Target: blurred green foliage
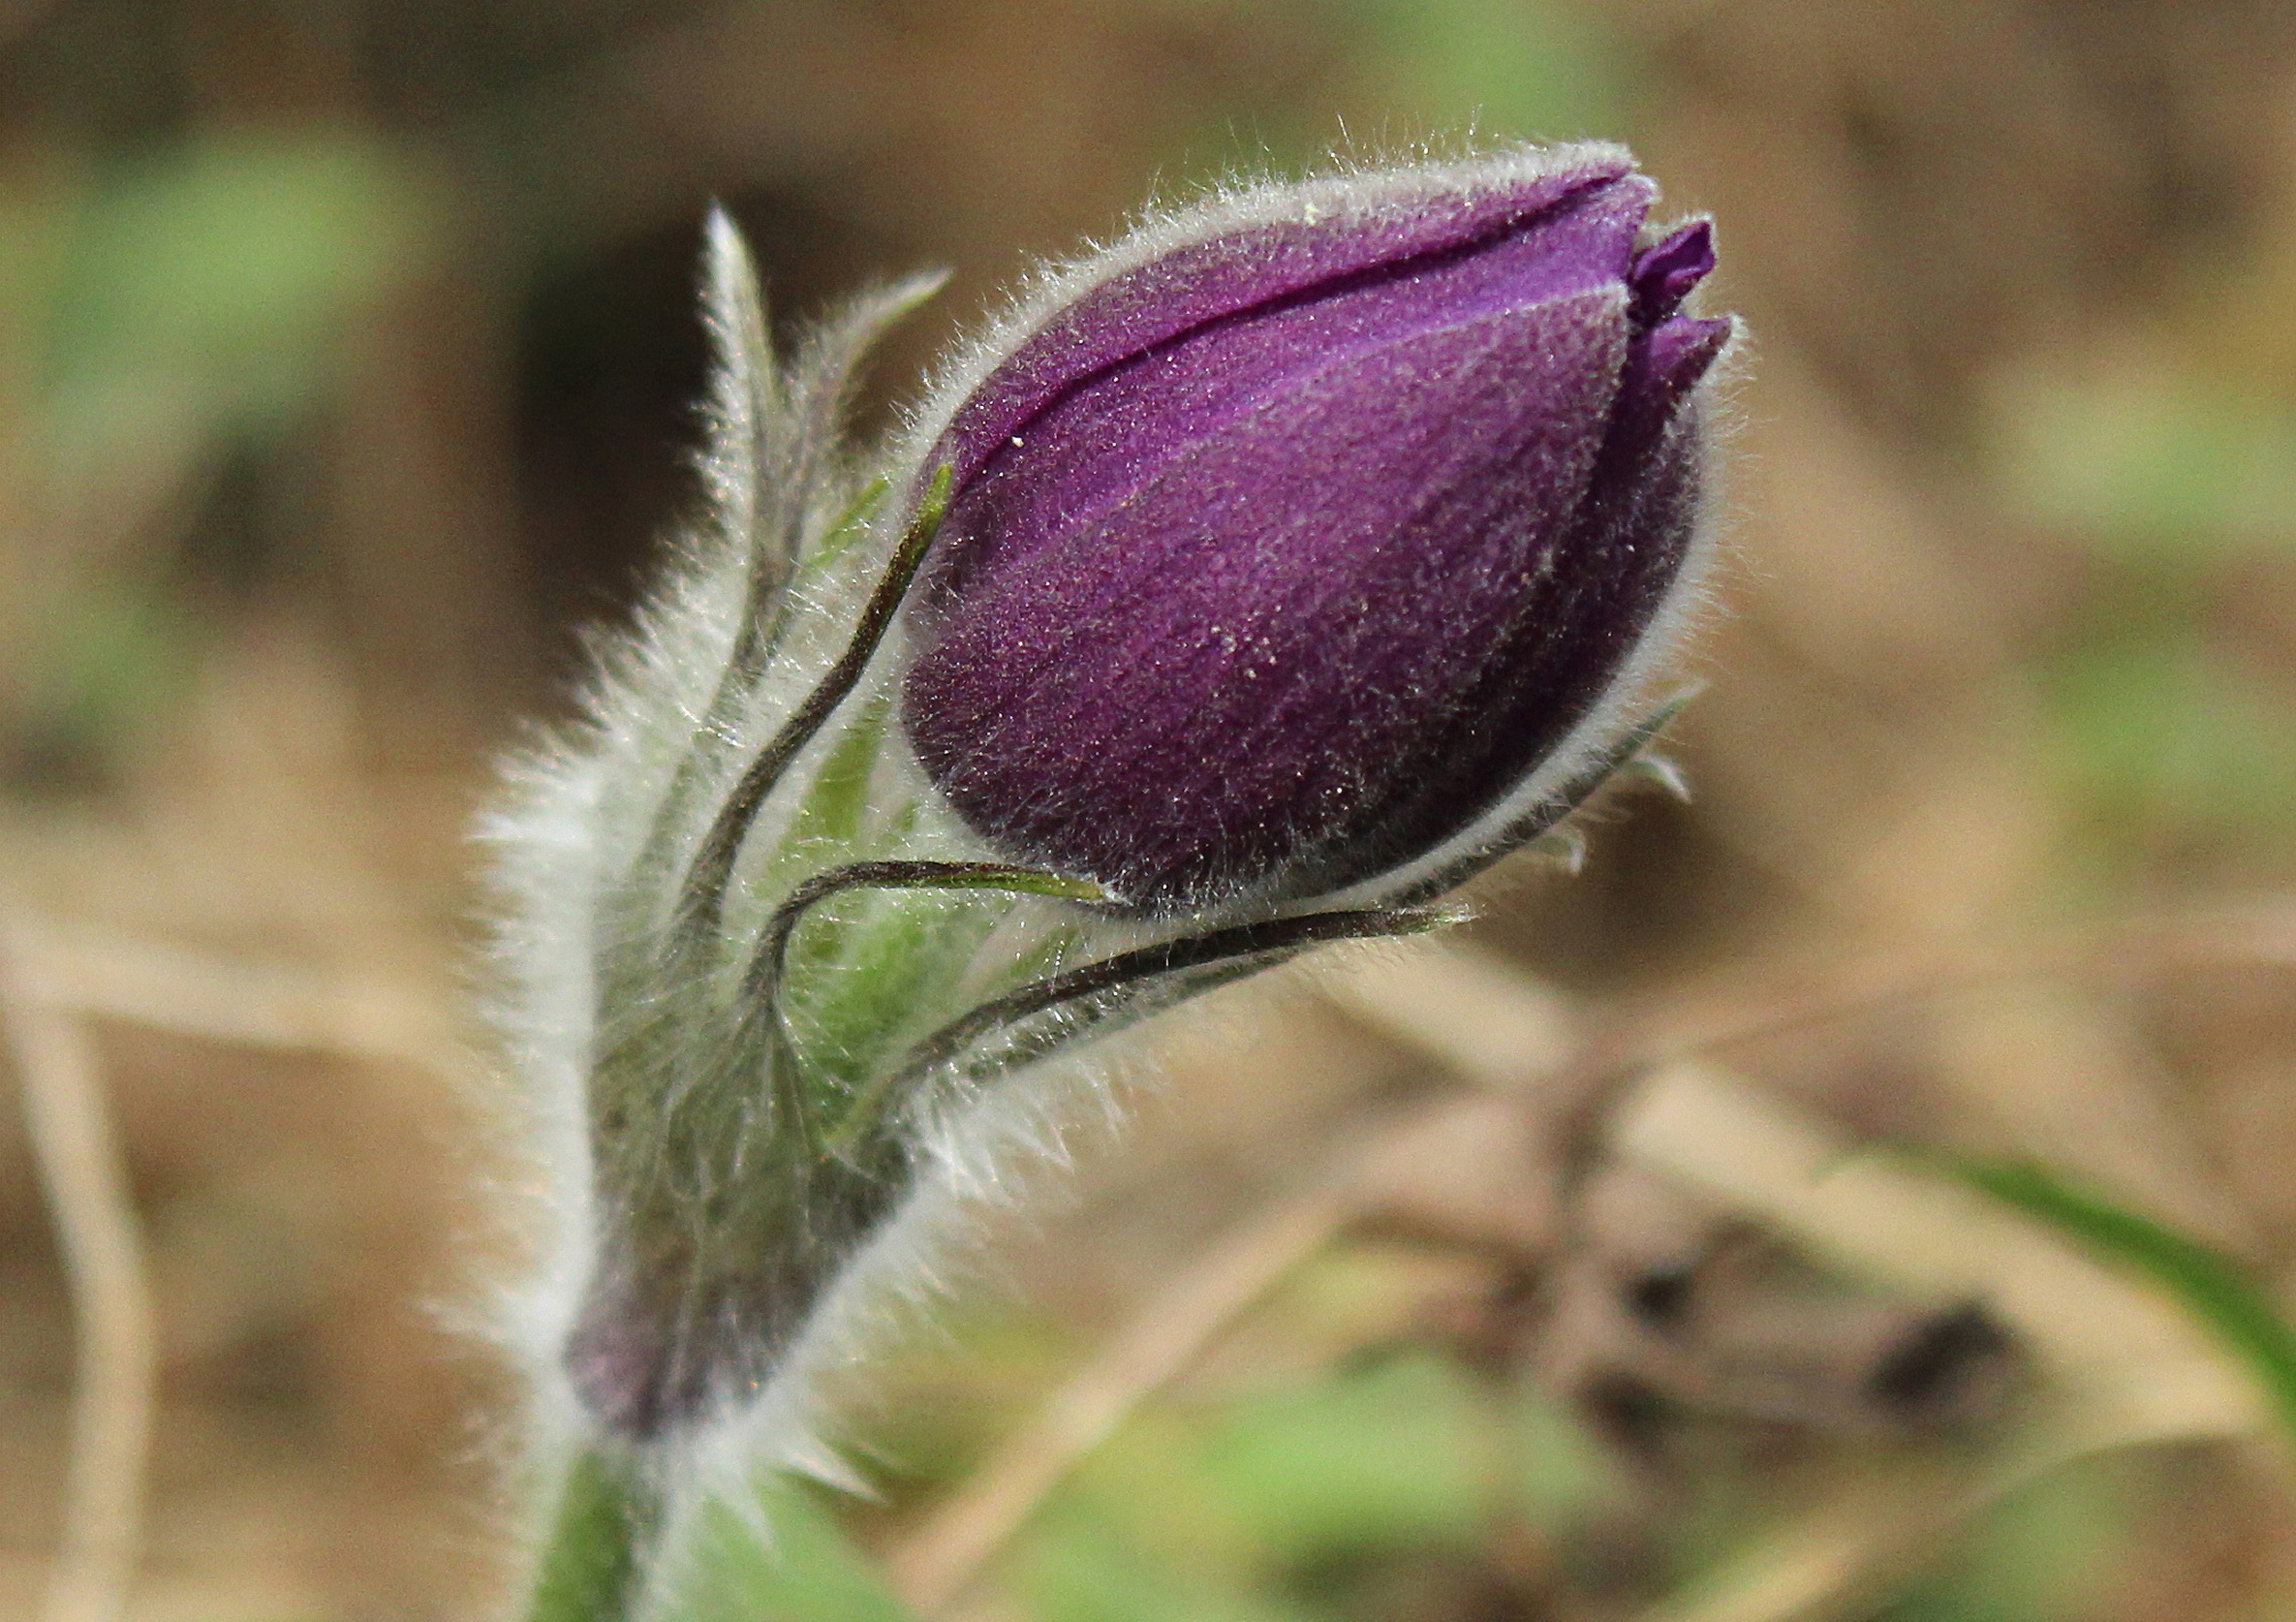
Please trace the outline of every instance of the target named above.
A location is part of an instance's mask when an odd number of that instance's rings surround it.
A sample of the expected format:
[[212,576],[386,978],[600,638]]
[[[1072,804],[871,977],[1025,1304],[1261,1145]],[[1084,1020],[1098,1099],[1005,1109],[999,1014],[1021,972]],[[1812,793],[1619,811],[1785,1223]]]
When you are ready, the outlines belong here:
[[[2151,351],[2065,375],[2039,369],[2011,376],[1999,390],[1987,426],[1995,477],[2012,512],[2073,546],[2075,598],[2034,668],[2053,717],[2058,772],[2074,826],[2112,882],[2161,864],[2225,877],[2260,877],[2285,867],[2290,805],[2296,805],[2296,684],[2273,642],[2272,603],[2296,590],[2296,408],[2287,397],[2214,373],[2200,356],[2165,340]],[[2264,264],[2250,277],[2269,282],[2280,270]]]
[[2296,794],[2296,731],[2288,725],[2290,695],[2283,675],[2259,670],[2215,644],[2202,623],[2155,608],[2148,614],[2114,614],[2091,636],[2063,648],[2042,669],[2043,689],[2054,711],[2059,766],[2068,805],[2115,879],[2165,858],[2196,858],[2209,866],[2233,866],[2279,851]]
[[815,1487],[789,1479],[767,1480],[760,1486],[755,1507],[713,1502],[706,1511],[693,1580],[668,1614],[677,1622],[909,1622],[910,1613],[887,1586],[876,1564],[852,1544]]
[[[1327,163],[1332,151],[1381,153],[1420,140],[1622,138],[1629,122],[1631,65],[1625,46],[1598,9],[1547,0],[1246,0],[1234,10],[1331,51],[1336,79],[1360,86],[1377,121],[1350,123],[1345,108],[1255,109],[1249,124],[1225,123],[1191,140],[1174,158],[1181,173],[1217,173],[1232,166],[1298,172]],[[1139,0],[1216,12],[1226,0]]]
[[[1041,1622],[1356,1622],[1415,1614],[1413,1582],[1431,1570],[1475,1572],[1498,1593],[1505,1576],[1476,1563],[1509,1522],[1562,1535],[1617,1501],[1619,1461],[1534,1386],[1508,1387],[1424,1350],[1372,1358],[1306,1379],[1205,1400],[1158,1399],[1139,1412],[1039,1509],[1005,1561],[998,1586]],[[1941,1556],[1871,1613],[1887,1622],[2053,1622],[2082,1614],[2103,1587],[2142,1508],[2128,1461],[2107,1458],[2062,1469],[1998,1503]],[[906,1613],[812,1488],[787,1483],[767,1489],[772,1537],[760,1543],[755,1525],[721,1508],[710,1533],[708,1570],[678,1617],[709,1622],[751,1616],[797,1622],[901,1622]],[[1764,1519],[1740,1508],[1729,1528],[1691,1528],[1699,1555],[1683,1563],[1686,1575],[1763,1537]]]
[[1624,72],[1620,47],[1596,9],[1522,0],[1455,0],[1432,5],[1420,0],[1352,0],[1363,53],[1384,73],[1386,93],[1436,130],[1470,128],[1488,138],[1568,140],[1620,137]]
[[1348,1614],[1346,1598],[1363,1574],[1400,1556],[1434,1548],[1470,1552],[1487,1544],[1502,1500],[1504,1425],[1496,1391],[1432,1354],[1408,1352],[1201,1404],[1162,1403],[1140,1417],[1058,1494],[1018,1552],[1026,1590],[1046,1622],[1115,1622],[1151,1612],[1300,1618]]
[[97,444],[134,432],[145,407],[163,402],[195,414],[206,432],[260,431],[307,407],[330,380],[353,316],[417,268],[436,232],[433,197],[408,166],[371,139],[306,128],[288,136],[224,138],[105,164],[44,209],[26,211],[14,224],[61,237],[60,249],[37,255],[54,267],[46,297],[43,383],[51,430],[65,444]]
[[2107,1589],[2138,1507],[2125,1459],[2101,1459],[2063,1468],[1994,1505],[1950,1553],[1871,1612],[1875,1622],[2058,1622],[2090,1613]]
[[16,483],[11,500],[41,541],[21,555],[35,575],[15,586],[38,615],[7,652],[13,668],[0,733],[15,779],[70,778],[136,735],[180,685],[202,624],[175,568],[206,489],[264,447],[312,421],[339,384],[355,319],[426,265],[443,234],[437,194],[413,167],[369,137],[309,127],[276,135],[241,135],[107,158],[50,152],[47,164],[21,164],[0,206],[0,319],[10,327],[15,366],[0,374],[0,437]]
[[2136,565],[2170,561],[2187,568],[2252,549],[2284,552],[2296,545],[2296,409],[2284,395],[2257,392],[2180,367],[2173,353],[2147,365],[2132,365],[2097,378],[2030,380],[2007,390],[1994,424],[1996,447],[2014,499],[2033,519],[2081,536],[2107,555]]

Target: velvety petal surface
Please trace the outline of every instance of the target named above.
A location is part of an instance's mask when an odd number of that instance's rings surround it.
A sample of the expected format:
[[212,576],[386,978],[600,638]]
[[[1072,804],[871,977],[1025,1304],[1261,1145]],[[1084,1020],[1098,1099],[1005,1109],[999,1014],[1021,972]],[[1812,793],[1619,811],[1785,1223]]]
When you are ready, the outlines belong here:
[[[1267,310],[1303,296],[1327,296],[1361,280],[1373,284],[1408,277],[1417,269],[1524,234],[1531,223],[1560,203],[1590,190],[1613,191],[1638,223],[1655,196],[1655,187],[1622,161],[1570,168],[1519,182],[1417,199],[1409,207],[1389,206],[1333,218],[1282,220],[1181,247],[1096,286],[1030,338],[968,397],[944,436],[932,461],[953,463],[959,488],[1058,397],[1094,382],[1105,370],[1174,343],[1210,325]],[[1555,258],[1562,274],[1573,269]]]
[[1581,188],[1537,214],[1535,227],[1440,254],[1383,265],[1376,277],[1352,276],[1292,298],[1239,314],[1127,359],[1077,383],[982,454],[961,453],[946,440],[929,461],[974,465],[972,477],[957,476],[918,613],[927,631],[940,603],[1088,525],[1194,444],[1230,430],[1238,419],[1269,409],[1299,378],[1414,331],[1435,329],[1614,285],[1625,271],[1650,201],[1647,183],[1621,181]]
[[1629,339],[1624,292],[1615,282],[1595,292],[1481,314],[1333,358],[1160,461],[1124,502],[1093,521],[1047,528],[1004,566],[981,569],[910,674],[904,718],[923,763],[958,810],[1011,854],[1100,879],[1140,905],[1164,908],[1247,885],[1350,829],[1395,779],[1428,767],[1422,743],[1431,718],[1447,718],[1504,644],[1530,581],[1583,504]]
[[958,813],[1004,856],[1092,878],[1146,912],[1321,893],[1404,864],[1463,831],[1531,776],[1600,702],[1655,624],[1694,546],[1703,460],[1698,391],[1732,326],[1679,313],[1715,260],[1703,220],[1645,241],[1650,182],[1608,160],[1507,184],[1384,194],[1356,212],[1257,225],[1169,252],[1095,285],[1016,350],[954,414],[924,466],[953,468],[952,498],[908,615],[912,649],[902,718],[921,763]]
[[1328,889],[1369,878],[1463,831],[1534,770],[1595,707],[1648,632],[1693,545],[1702,492],[1703,430],[1692,390],[1727,339],[1729,322],[1679,322],[1687,330],[1661,348],[1638,333],[1614,412],[1614,427],[1568,534],[1547,553],[1547,566],[1525,595],[1503,648],[1446,719],[1430,719],[1427,772],[1396,789],[1381,817],[1336,845],[1309,881]]

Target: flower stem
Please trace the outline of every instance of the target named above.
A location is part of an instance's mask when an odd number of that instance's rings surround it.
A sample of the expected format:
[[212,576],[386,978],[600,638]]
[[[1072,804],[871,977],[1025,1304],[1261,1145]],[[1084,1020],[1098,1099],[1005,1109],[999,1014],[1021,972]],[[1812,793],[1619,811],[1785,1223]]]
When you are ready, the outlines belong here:
[[625,1469],[594,1450],[577,1454],[567,1473],[550,1537],[543,1551],[527,1622],[620,1622],[635,1596],[641,1545],[650,1531],[653,1516]]

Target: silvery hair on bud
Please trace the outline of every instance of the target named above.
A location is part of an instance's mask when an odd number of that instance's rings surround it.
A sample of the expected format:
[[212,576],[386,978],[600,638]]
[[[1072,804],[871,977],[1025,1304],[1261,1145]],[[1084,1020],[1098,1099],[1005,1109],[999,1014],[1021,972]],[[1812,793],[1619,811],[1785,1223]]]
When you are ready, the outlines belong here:
[[[897,484],[834,564],[798,573],[795,564],[856,509],[878,467],[850,447],[843,424],[857,361],[886,327],[937,290],[941,275],[916,276],[856,298],[815,328],[778,369],[751,258],[730,221],[714,211],[707,225],[705,312],[718,361],[707,407],[700,512],[679,529],[630,631],[592,639],[593,671],[572,719],[538,732],[503,766],[503,785],[480,830],[493,857],[488,1014],[513,1079],[501,1135],[521,1170],[500,1185],[537,1264],[499,1294],[490,1329],[529,1376],[521,1450],[535,1489],[594,1429],[571,1385],[561,1357],[601,1248],[586,1100],[592,1067],[622,1011],[600,1008],[601,965],[614,951],[658,942],[673,929],[680,882],[744,767],[838,658],[908,519]],[[649,1609],[666,1602],[699,1509],[710,1499],[754,1515],[753,1472],[779,1467],[855,1486],[852,1470],[824,1441],[819,1375],[849,1366],[939,1290],[980,1206],[1018,1200],[1066,1158],[1079,1132],[1104,1131],[1115,1122],[1103,1071],[1056,1060],[957,1110],[908,1110],[921,1171],[909,1197],[827,1288],[758,1397],[679,1433],[653,1460],[668,1504]],[[830,738],[799,757],[790,788],[761,808],[741,872],[766,859]],[[772,905],[736,879],[723,920],[729,960],[752,957]],[[899,748],[885,749],[871,793],[888,806],[915,802],[925,787]],[[699,1075],[726,1032],[687,1030]],[[847,706],[883,685],[889,648]]]
[[[503,1303],[498,1328],[531,1373],[535,1426],[560,1450],[582,1423],[559,1358],[598,1249],[585,1100],[589,1069],[616,1012],[598,1007],[600,963],[620,947],[662,939],[704,832],[745,765],[843,649],[855,608],[883,567],[896,518],[881,513],[840,565],[808,577],[802,598],[791,589],[796,562],[853,504],[869,477],[847,447],[843,423],[857,360],[886,326],[937,290],[941,276],[916,277],[857,297],[809,333],[786,368],[776,368],[760,293],[747,249],[728,217],[714,210],[707,225],[705,312],[718,361],[707,405],[701,510],[671,538],[667,561],[628,632],[592,639],[593,671],[573,719],[538,733],[504,766],[504,786],[481,829],[493,854],[492,1019],[517,1081],[512,1134],[533,1160],[531,1223],[544,1259]],[[813,1442],[798,1401],[769,1447],[785,1463],[829,1474],[839,1466]],[[742,957],[754,947],[767,914],[735,889],[723,925]],[[753,848],[770,847],[779,803],[763,809]],[[694,1030],[697,1045],[725,1034]]]
[[[1406,206],[1414,199],[1500,193],[1563,172],[1613,163],[1631,165],[1631,153],[1618,142],[1582,141],[1557,144],[1519,143],[1494,148],[1420,149],[1410,161],[1336,160],[1331,171],[1291,180],[1231,178],[1192,201],[1145,209],[1122,235],[1066,260],[1042,262],[1017,286],[1003,310],[939,363],[890,449],[896,490],[914,486],[933,450],[970,396],[1026,343],[1091,289],[1191,245],[1269,224],[1340,219]],[[1542,806],[1559,807],[1569,787],[1580,782],[1677,688],[1681,649],[1714,607],[1713,579],[1721,558],[1725,502],[1717,491],[1721,447],[1732,434],[1727,380],[1744,361],[1748,345],[1743,322],[1705,387],[1708,492],[1687,555],[1654,619],[1597,704],[1512,792],[1442,846],[1368,883],[1316,898],[1319,909],[1379,905],[1475,860],[1476,853],[1499,847],[1506,830]],[[1578,835],[1565,827],[1544,849],[1575,850]]]
[[[618,1014],[599,1007],[600,963],[618,949],[661,940],[673,926],[679,883],[742,769],[836,659],[899,537],[928,452],[969,391],[1085,288],[1188,243],[1266,222],[1355,210],[1559,168],[1616,147],[1542,148],[1221,190],[1201,203],[1145,219],[1114,245],[1038,274],[987,334],[946,364],[887,452],[865,459],[849,449],[842,422],[856,360],[886,326],[940,285],[928,276],[859,297],[821,326],[777,368],[751,261],[729,220],[714,213],[708,227],[706,314],[720,362],[708,403],[702,510],[674,538],[669,561],[628,633],[600,637],[576,717],[534,738],[509,764],[500,799],[484,825],[497,896],[492,1014],[516,1080],[512,1134],[534,1165],[524,1183],[543,1261],[504,1302],[499,1328],[533,1375],[533,1421],[544,1458],[563,1455],[585,1425],[559,1358],[598,1250],[585,1094],[591,1065]],[[1110,1093],[1078,1065],[1055,1060],[951,1111],[913,1111],[917,1186],[830,1286],[756,1400],[681,1439],[680,1455],[699,1484],[672,1502],[672,1532],[704,1493],[750,1502],[734,1485],[760,1464],[847,1480],[847,1469],[822,1439],[817,1375],[842,1366],[932,1289],[978,1201],[1013,1198],[1074,1136],[1111,1119]],[[1510,805],[1552,794],[1616,739],[1646,702],[1659,663],[1697,602],[1698,562],[1623,678]],[[889,484],[863,539],[791,593],[795,568],[876,475]],[[746,960],[767,922],[772,902],[735,882],[723,920],[731,957]],[[904,749],[887,748],[880,766],[887,800],[931,801]],[[796,795],[778,795],[762,809],[751,851],[769,851]],[[879,686],[900,651],[889,645],[861,695]],[[696,1029],[685,1036],[700,1052],[727,1034]]]

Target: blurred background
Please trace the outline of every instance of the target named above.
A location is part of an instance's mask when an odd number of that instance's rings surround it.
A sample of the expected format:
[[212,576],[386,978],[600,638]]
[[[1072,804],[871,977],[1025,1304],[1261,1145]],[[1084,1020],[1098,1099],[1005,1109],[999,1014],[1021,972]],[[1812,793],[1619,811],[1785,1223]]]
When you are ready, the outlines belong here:
[[[1285,983],[1189,1029],[1127,1144],[1081,1150],[1083,1199],[1019,1224],[860,1419],[878,1500],[792,1499],[789,1566],[738,1615],[982,1617],[1083,1622],[1596,1617],[2236,1618],[2296,1606],[2296,1501],[2280,1445],[2218,1414],[2025,1473],[2000,1464],[2040,1380],[2016,1313],[1893,1293],[1803,1232],[1621,1167],[1605,1134],[1620,1063],[1674,1033],[1823,1132],[2039,1156],[2296,1287],[2296,988],[2252,929],[2134,927],[2296,892],[2296,10],[2274,0],[238,0],[0,2],[0,905],[17,967],[0,1145],[0,1615],[36,1615],[66,1514],[76,1318],[30,1136],[24,1031],[59,1010],[109,1111],[129,1180],[159,1379],[130,1616],[243,1622],[488,1615],[515,1564],[499,1487],[512,1387],[462,1304],[514,1253],[466,985],[479,904],[469,831],[494,755],[563,705],[586,627],[616,623],[698,487],[689,465],[706,355],[693,306],[701,213],[714,197],[748,230],[782,323],[871,279],[941,264],[955,279],[874,361],[865,423],[880,426],[940,344],[1025,268],[1206,179],[1461,137],[1627,139],[1679,211],[1712,210],[1723,258],[1706,300],[1750,322],[1723,501],[1730,556],[1676,750],[1695,793],[1610,799],[1576,879],[1529,860],[1500,875],[1455,974]],[[962,1560],[957,1513],[1054,1393],[1105,1374],[1096,1351],[1178,1314],[1182,1352],[1115,1385],[1102,1442],[1050,1473]],[[1796,1586],[1714,1598],[1713,1573],[1810,1546]],[[1409,1142],[1368,1181],[1329,1171],[1363,1142]],[[1438,1026],[1509,1040],[1478,1077]]]

